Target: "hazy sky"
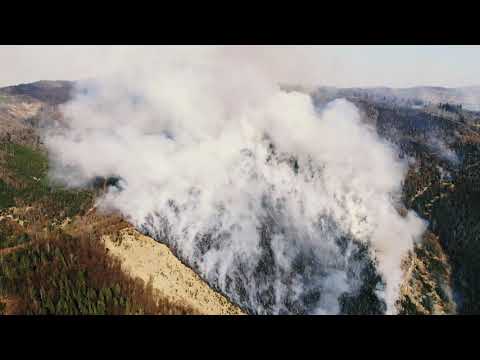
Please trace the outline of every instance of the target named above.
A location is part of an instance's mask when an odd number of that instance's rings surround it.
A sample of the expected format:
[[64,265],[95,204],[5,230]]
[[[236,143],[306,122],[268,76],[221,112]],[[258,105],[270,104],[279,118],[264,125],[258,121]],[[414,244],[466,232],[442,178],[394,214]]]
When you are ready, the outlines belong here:
[[[256,52],[262,52],[270,56],[268,61],[280,63],[286,58],[290,65],[289,70],[284,70],[283,79],[313,84],[345,87],[350,86],[381,86],[404,87],[423,85],[446,86],[452,87],[461,86],[480,85],[480,46],[357,46],[255,47]],[[71,80],[99,76],[111,72],[117,58],[122,55],[122,47],[98,46],[0,46],[0,86],[43,80]],[[128,49],[132,61],[143,61],[154,53],[169,52],[168,48],[147,46]],[[298,73],[294,76],[285,76],[293,69]],[[249,53],[246,48],[246,59]]]

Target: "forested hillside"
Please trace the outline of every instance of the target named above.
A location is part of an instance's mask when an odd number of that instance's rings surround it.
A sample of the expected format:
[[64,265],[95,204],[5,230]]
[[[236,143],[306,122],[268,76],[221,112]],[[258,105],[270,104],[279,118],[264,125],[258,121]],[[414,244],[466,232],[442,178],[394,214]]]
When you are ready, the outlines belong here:
[[[50,166],[40,133],[49,123],[63,120],[57,106],[69,99],[73,84],[69,82],[40,82],[0,90],[0,313],[7,314],[190,314],[196,312],[188,306],[171,302],[153,289],[151,285],[124,272],[118,259],[110,255],[101,240],[102,234],[113,236],[130,225],[118,216],[99,214],[94,210],[94,199],[109,185],[115,184],[115,179],[94,178],[89,189],[68,189],[52,181],[48,171]],[[414,102],[390,102],[386,96],[379,97],[357,96],[350,90],[342,93],[360,109],[364,121],[374,128],[380,136],[399,147],[399,156],[410,162],[410,167],[403,185],[403,208],[398,210],[413,209],[430,224],[423,240],[404,261],[405,279],[398,304],[399,314],[417,314],[480,313],[480,200],[480,115],[446,103],[416,108]],[[380,314],[384,309],[374,294],[378,279],[372,262],[363,275],[366,280],[357,297],[340,299],[342,312],[348,314]],[[338,96],[325,90],[313,96],[317,106]],[[268,275],[268,262],[260,270]],[[292,167],[298,166],[293,160]]]
[[[99,183],[86,190],[67,189],[53,182],[48,175],[49,162],[33,128],[25,126],[23,112],[16,119],[13,112],[19,106],[27,107],[36,101],[31,99],[10,99],[3,97],[3,124],[10,123],[2,133],[0,147],[0,314],[190,314],[196,312],[187,306],[172,303],[154,291],[150,285],[125,273],[121,268],[119,260],[109,255],[100,238],[104,234],[114,234],[129,225],[116,216],[97,215],[92,208],[95,196],[102,188]],[[10,90],[8,95],[22,93],[27,89]],[[66,100],[58,94],[52,97],[54,102]],[[35,117],[28,113],[26,117],[36,124]],[[53,87],[56,93],[63,93],[57,87]],[[32,136],[23,136],[26,132]]]
[[[443,116],[437,111],[433,112],[429,109],[415,110],[407,108],[382,106],[369,103],[362,103],[363,108],[369,108],[377,129],[380,134],[400,147],[402,156],[411,157],[412,164],[404,185],[404,202],[406,206],[413,209],[429,222],[429,231],[436,236],[452,272],[452,286],[453,296],[459,313],[480,313],[480,293],[480,234],[480,134],[478,130],[480,118],[470,112],[464,112],[457,107],[450,107],[450,113]],[[432,259],[426,262],[430,268],[440,270],[447,267]],[[439,104],[439,108],[446,109],[445,104]],[[419,250],[418,254],[423,254],[425,250]],[[453,112],[457,117],[452,117]]]

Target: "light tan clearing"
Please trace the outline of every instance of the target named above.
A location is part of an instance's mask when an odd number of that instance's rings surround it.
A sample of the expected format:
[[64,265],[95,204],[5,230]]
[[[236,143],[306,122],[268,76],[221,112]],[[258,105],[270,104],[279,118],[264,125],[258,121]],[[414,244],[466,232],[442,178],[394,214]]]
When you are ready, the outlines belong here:
[[180,303],[193,307],[199,314],[212,315],[240,315],[244,313],[241,309],[233,304],[221,294],[215,291],[193,271],[176,258],[167,246],[157,242],[151,238],[143,235],[131,227],[120,231],[118,236],[107,235],[101,236],[110,254],[120,259],[123,269],[131,275],[140,278],[146,282],[151,281],[152,286],[164,296],[176,303]]
[[[416,309],[419,314],[454,314],[456,311],[456,305],[453,300],[452,293],[452,278],[451,269],[446,255],[440,245],[438,237],[431,233],[427,232],[424,236],[423,244],[415,245],[426,250],[429,258],[419,258],[413,250],[404,261],[403,266],[405,273],[404,280],[400,290],[400,297],[409,299]],[[437,261],[443,268],[444,272],[433,271],[428,269],[428,261]],[[431,299],[431,309],[426,308],[423,302],[426,296]],[[448,299],[443,299],[438,292],[437,288],[442,288]],[[430,244],[430,251],[425,248],[426,243]]]

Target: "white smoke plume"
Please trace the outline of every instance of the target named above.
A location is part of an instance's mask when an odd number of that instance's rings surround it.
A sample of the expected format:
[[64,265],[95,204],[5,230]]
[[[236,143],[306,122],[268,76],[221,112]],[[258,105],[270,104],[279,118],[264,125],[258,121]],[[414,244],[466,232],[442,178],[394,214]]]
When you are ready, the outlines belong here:
[[455,151],[450,148],[440,137],[430,137],[428,140],[427,145],[436,153],[443,159],[447,161],[453,165],[457,165],[461,162]]
[[342,310],[341,297],[347,295],[355,296],[363,285],[367,260],[360,255],[362,246],[367,246],[385,286],[377,285],[376,294],[386,305],[387,312],[393,313],[402,276],[400,265],[402,258],[424,231],[425,224],[412,211],[402,218],[395,209],[407,165],[399,159],[394,149],[363,124],[354,105],[344,100],[333,101],[319,114],[308,95],[281,91],[278,84],[306,74],[311,67],[297,52],[259,47],[149,48],[138,55],[135,48],[121,48],[112,59],[111,74],[80,86],[89,91],[81,91],[63,109],[69,128],[51,131],[46,139],[55,167],[55,175],[73,186],[81,186],[95,176],[121,176],[120,189],[112,187],[100,203],[104,208],[118,210],[137,227],[169,245],[206,280],[253,313],[338,313]]

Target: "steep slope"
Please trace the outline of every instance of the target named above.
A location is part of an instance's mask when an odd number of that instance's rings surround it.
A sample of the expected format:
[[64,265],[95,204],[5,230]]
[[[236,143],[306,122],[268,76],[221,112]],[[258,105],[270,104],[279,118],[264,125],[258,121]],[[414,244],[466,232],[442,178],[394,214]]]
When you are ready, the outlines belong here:
[[[0,314],[238,314],[242,312],[219,294],[212,290],[188,268],[183,265],[163,246],[144,236],[130,237],[123,244],[130,244],[129,248],[114,246],[105,239],[117,239],[133,231],[128,223],[113,215],[100,215],[88,210],[92,208],[94,199],[103,189],[93,182],[91,189],[79,190],[68,189],[52,182],[48,175],[49,164],[39,136],[38,129],[62,118],[55,104],[65,100],[65,83],[42,83],[0,90]],[[163,257],[160,262],[152,263],[152,272],[137,272],[138,249],[152,261],[152,257],[160,253]],[[148,283],[151,276],[155,279],[155,272],[158,268],[163,270],[164,286],[158,287],[156,282]],[[145,254],[145,250],[152,249],[152,253]],[[183,296],[174,296],[183,292]]]
[[[87,271],[89,266],[104,269],[116,269],[111,278],[122,279],[119,294],[123,293],[124,303],[106,305],[109,290],[102,290],[102,279],[93,278],[89,280],[96,293],[91,295],[92,303],[83,307],[84,313],[108,312],[117,313],[154,312],[238,314],[244,312],[212,289],[190,269],[182,264],[167,247],[139,233],[123,220],[111,215],[101,215],[91,212],[94,196],[106,188],[106,181],[92,181],[92,189],[75,191],[52,184],[46,175],[48,167],[38,130],[63,118],[57,106],[67,100],[71,93],[71,83],[40,82],[0,89],[0,188],[1,260],[3,285],[21,278],[32,282],[25,288],[4,287],[0,295],[0,311],[13,312],[29,311],[33,312],[58,313],[79,309],[71,295],[58,296],[62,291],[66,294],[75,292],[77,278],[58,278],[58,286],[46,292],[51,295],[31,293],[38,303],[37,307],[29,308],[18,299],[29,293],[32,284],[48,280],[37,276],[38,259],[44,257],[54,269],[72,266],[67,257],[75,254],[69,246],[59,245],[63,240],[80,246],[78,256],[93,251],[106,261],[99,264],[85,263],[85,267],[74,271]],[[328,99],[344,95],[358,106],[367,122],[384,138],[398,146],[401,156],[410,159],[411,167],[404,184],[403,201],[407,209],[413,209],[429,222],[429,231],[404,262],[405,277],[397,307],[400,314],[424,314],[479,313],[480,295],[480,258],[479,218],[480,190],[480,119],[477,114],[453,107],[434,107],[412,108],[415,98],[422,99],[417,90],[407,93],[414,99],[408,104],[391,101],[382,89],[374,98],[364,97],[362,88],[339,92],[329,89],[313,96],[319,107]],[[357,298],[342,298],[342,312],[347,313],[381,313],[382,309],[373,296],[378,281],[373,267],[364,274],[369,279]],[[47,246],[59,249],[60,264],[48,258]],[[143,309],[132,309],[128,296],[143,299]],[[151,298],[164,299],[164,307],[160,310]],[[258,270],[268,275],[268,260]],[[106,288],[115,287],[108,279]],[[7,269],[18,268],[18,272]]]
[[[478,256],[480,241],[478,236],[479,212],[479,188],[480,134],[478,130],[480,116],[454,108],[449,111],[427,108],[419,110],[392,105],[378,104],[366,101],[357,101],[370,115],[367,121],[371,121],[381,135],[396,144],[401,150],[401,155],[411,159],[412,165],[404,185],[404,201],[408,208],[412,208],[424,218],[429,221],[430,239],[416,248],[416,259],[423,258],[421,266],[428,270],[425,274],[433,275],[434,271],[442,271],[449,280],[448,296],[440,296],[443,290],[437,291],[439,297],[456,303],[456,310],[461,313],[480,313],[480,286],[477,275],[480,263]],[[431,254],[432,241],[439,244],[436,248],[437,255]],[[454,312],[455,306],[441,306]],[[424,312],[424,305],[417,308]],[[420,274],[417,282],[422,282]],[[423,284],[415,287],[421,289]]]
[[129,273],[142,279],[160,292],[173,303],[185,304],[202,314],[215,315],[239,315],[244,313],[241,309],[234,305],[221,294],[213,290],[192,270],[186,266],[177,258],[173,254],[168,247],[140,233],[132,228],[127,228],[116,234],[110,234],[103,237],[106,247],[110,254],[120,259],[123,268]]

